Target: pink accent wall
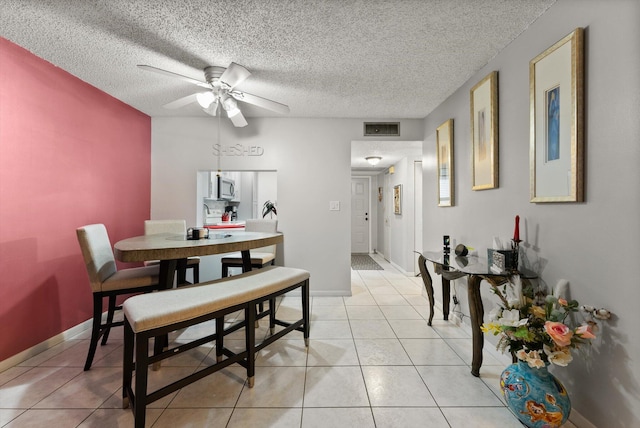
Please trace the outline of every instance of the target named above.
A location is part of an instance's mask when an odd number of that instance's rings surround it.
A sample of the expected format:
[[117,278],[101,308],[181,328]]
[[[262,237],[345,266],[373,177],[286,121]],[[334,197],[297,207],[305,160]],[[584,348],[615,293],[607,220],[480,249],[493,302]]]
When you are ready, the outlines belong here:
[[143,222],[150,215],[150,178],[151,118],[5,39],[0,37],[0,362],[91,318],[92,299],[87,275],[75,233],[76,227],[93,223],[105,223],[113,244],[123,238],[143,233]]

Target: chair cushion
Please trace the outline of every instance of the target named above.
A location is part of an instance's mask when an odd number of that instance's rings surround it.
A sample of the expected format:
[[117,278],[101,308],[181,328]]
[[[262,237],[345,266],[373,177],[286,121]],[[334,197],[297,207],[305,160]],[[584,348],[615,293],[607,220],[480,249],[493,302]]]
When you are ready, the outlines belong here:
[[[275,255],[272,253],[268,253],[256,252],[250,251],[251,259],[251,264],[254,265],[260,264],[263,265],[270,262],[275,259]],[[240,252],[237,253],[232,253],[229,255],[222,258],[221,263],[224,264],[235,264],[242,265],[242,257]]]
[[235,276],[212,281],[201,284],[130,297],[123,304],[124,313],[132,328],[136,333],[174,324],[262,298],[291,286],[301,283],[309,278],[309,272],[301,269],[273,266]]
[[119,270],[102,282],[101,287],[102,292],[132,288],[151,286],[159,283],[159,265],[154,266],[148,266],[135,268],[131,268]]

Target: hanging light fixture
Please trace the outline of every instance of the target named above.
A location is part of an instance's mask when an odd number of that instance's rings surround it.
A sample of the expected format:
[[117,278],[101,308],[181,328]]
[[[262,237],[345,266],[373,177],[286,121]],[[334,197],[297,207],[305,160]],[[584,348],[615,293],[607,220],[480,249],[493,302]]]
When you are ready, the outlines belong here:
[[207,109],[215,100],[216,102],[216,96],[211,91],[207,91],[207,92],[198,93],[196,94],[196,98],[198,103],[203,109]]
[[378,156],[369,156],[365,158],[368,163],[372,166],[374,166],[378,164],[381,160],[382,158]]

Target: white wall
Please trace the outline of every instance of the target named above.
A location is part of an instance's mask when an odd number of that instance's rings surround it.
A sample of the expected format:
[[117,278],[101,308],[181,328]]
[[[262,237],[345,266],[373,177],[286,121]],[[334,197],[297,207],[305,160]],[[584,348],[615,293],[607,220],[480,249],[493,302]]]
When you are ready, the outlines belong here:
[[[389,195],[386,202],[383,223],[386,219],[385,227],[389,227],[389,241],[390,254],[385,256],[393,265],[407,275],[414,275],[414,231],[415,205],[414,190],[415,186],[414,175],[414,162],[420,158],[405,157],[394,165],[394,173],[387,176],[388,188],[385,195]],[[402,192],[401,214],[394,214],[394,205],[393,194],[395,185],[402,185]]]
[[[261,146],[264,150],[264,156],[226,156],[221,159],[221,169],[226,170],[277,170],[278,215],[279,229],[284,233],[283,260],[286,265],[307,269],[311,272],[311,293],[315,295],[350,295],[350,162],[351,140],[362,139],[363,122],[370,119],[306,119],[284,118],[248,118],[249,124],[246,128],[233,128],[227,119],[222,122],[221,137],[223,145]],[[158,117],[152,119],[152,183],[151,218],[185,218],[190,226],[196,220],[196,170],[215,169],[212,146],[215,142],[217,121],[209,117],[187,118],[168,118]],[[423,140],[423,124],[421,120],[407,120],[401,122],[402,140]],[[206,257],[201,266],[202,281],[219,277],[219,264],[216,257]],[[329,201],[340,201],[341,211],[329,211]]]
[[[515,214],[520,214],[526,264],[536,270],[544,283],[552,287],[561,279],[569,280],[571,298],[611,310],[616,315],[604,325],[587,358],[574,358],[569,367],[553,370],[568,389],[575,410],[597,427],[640,427],[640,345],[637,329],[640,324],[640,288],[633,272],[640,234],[640,143],[640,7],[636,0],[596,1],[559,0],[525,32],[426,118],[424,159],[435,159],[434,133],[437,126],[449,118],[454,118],[455,187],[456,207],[438,209],[436,202],[436,183],[428,178],[435,177],[435,162],[424,162],[424,249],[440,250],[442,235],[446,234],[485,253],[493,235],[508,238],[513,234]],[[577,27],[585,27],[586,203],[531,204],[529,198],[529,61]],[[500,188],[495,190],[471,191],[469,89],[492,70],[499,71],[499,148]],[[468,316],[465,279],[455,281],[462,308]],[[482,284],[486,312],[492,307],[488,285]]]

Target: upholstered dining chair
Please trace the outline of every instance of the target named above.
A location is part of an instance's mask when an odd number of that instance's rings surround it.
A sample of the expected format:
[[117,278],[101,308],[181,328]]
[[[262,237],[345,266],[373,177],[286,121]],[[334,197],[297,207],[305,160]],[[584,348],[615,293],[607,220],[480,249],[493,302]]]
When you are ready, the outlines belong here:
[[[84,368],[85,372],[90,369],[97,347],[98,342],[102,336],[102,345],[106,345],[111,328],[123,325],[123,321],[114,322],[114,311],[122,308],[116,305],[116,297],[120,295],[152,291],[159,288],[159,266],[140,267],[117,270],[114,255],[106,228],[103,224],[93,224],[78,228],[76,232],[89,278],[90,285],[93,293],[93,311],[92,330],[89,349]],[[108,298],[108,308],[106,322],[102,322],[103,298]]]
[[[274,264],[276,253],[276,245],[274,245],[255,249],[250,251],[252,268],[261,268],[265,266]],[[245,227],[246,231],[256,232],[277,233],[277,220],[271,219],[247,219]],[[229,272],[229,267],[243,267],[241,252],[231,253],[223,257],[221,261],[222,267],[222,277],[227,277]]]
[[[144,224],[145,230],[145,235],[150,235],[164,233],[169,233],[180,234],[184,236],[187,234],[186,221],[178,219],[173,220],[145,220]],[[199,283],[199,273],[200,257],[195,256],[187,258],[186,270],[191,269],[193,276],[193,283]],[[185,281],[184,277],[186,272],[178,272],[178,285],[182,285]],[[159,264],[159,261],[146,261],[144,265],[151,266]]]

